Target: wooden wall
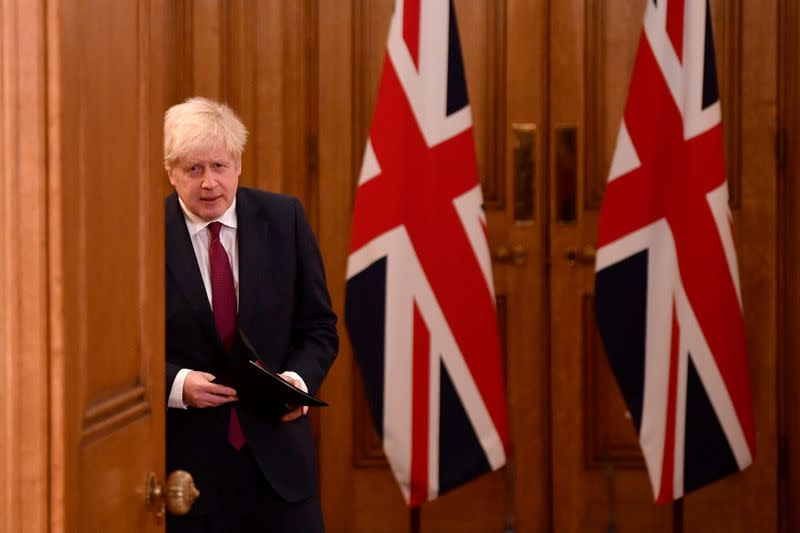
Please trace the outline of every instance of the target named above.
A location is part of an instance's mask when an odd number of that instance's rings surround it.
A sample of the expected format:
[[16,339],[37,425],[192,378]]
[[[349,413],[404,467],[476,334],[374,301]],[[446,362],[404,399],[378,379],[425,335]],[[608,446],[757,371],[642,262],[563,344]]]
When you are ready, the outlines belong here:
[[[261,1],[175,0],[173,67],[176,84],[173,88],[172,104],[191,96],[204,96],[227,102],[237,111],[250,131],[240,181],[243,185],[296,195],[301,199],[315,227],[318,214],[317,153],[317,45],[317,3],[309,0],[292,1],[268,0]],[[170,188],[165,177],[165,191]]]
[[[502,524],[505,515],[514,515],[522,532],[581,527],[581,513],[553,503],[567,500],[605,513],[604,450],[620,445],[610,462],[622,484],[642,477],[641,459],[624,418],[601,430],[594,425],[562,426],[564,420],[621,414],[618,394],[604,366],[590,321],[591,269],[564,266],[564,249],[593,244],[595,217],[628,83],[644,3],[573,0],[556,5],[542,0],[505,0],[501,2],[457,1],[476,128],[476,139],[489,216],[491,247],[525,246],[527,270],[494,263],[510,376],[510,403],[527,407],[512,413],[512,426],[529,448],[515,460],[515,472],[463,490],[474,501],[492,493],[488,524]],[[321,244],[335,308],[341,317],[352,198],[382,63],[392,0],[323,2],[179,0],[174,3],[173,103],[195,94],[225,100],[239,112],[251,131],[241,183],[296,195],[303,201]],[[784,62],[789,61],[794,9],[790,2],[712,1],[737,242],[740,250],[759,431],[759,463],[745,478],[689,500],[687,520],[696,527],[706,519],[739,522],[739,517],[717,506],[726,491],[763,490],[776,483],[778,452],[792,446],[792,408],[784,403],[780,429],[776,418],[780,401],[792,402],[791,394],[777,396],[773,386],[779,375],[792,376],[783,347],[797,341],[785,322],[782,330],[775,327],[776,318],[796,315],[791,303],[778,307],[778,268],[788,291],[792,285],[791,268],[778,257],[777,228],[781,223],[780,253],[791,254],[793,218],[788,214],[778,219],[777,165],[771,139],[775,134],[780,80],[783,124],[790,124],[795,110],[787,96],[797,90],[790,68],[779,68],[778,45],[782,46]],[[332,531],[402,531],[409,520],[369,424],[349,344],[342,328],[342,352],[323,390],[334,406],[317,418],[324,506]],[[558,223],[555,133],[560,127],[578,127],[578,193],[582,206],[577,227]],[[514,224],[513,123],[536,124],[533,226]],[[470,514],[456,495],[424,509],[423,530],[433,531],[459,523],[452,515],[457,507]],[[591,447],[600,462],[588,469],[585,490],[552,477],[581,473],[585,445]],[[753,509],[769,531],[777,524],[777,510],[747,499],[738,509]],[[650,524],[667,524],[669,511],[653,511]],[[781,42],[769,38],[778,33],[778,5],[782,9]],[[785,499],[796,478],[781,478]],[[580,328],[582,341],[573,347],[573,328]],[[780,195],[784,214],[789,212],[787,195]],[[573,393],[589,386],[591,398]],[[788,195],[793,190],[789,180],[782,181]],[[473,528],[489,527],[469,518]],[[574,433],[589,430],[588,441]],[[631,487],[647,487],[643,477]],[[590,378],[584,385],[574,374]],[[749,251],[757,245],[766,255]],[[789,176],[791,161],[781,171]]]
[[[161,168],[160,119],[167,106],[197,94],[227,101],[240,113],[251,132],[241,183],[301,197],[323,251],[335,310],[342,316],[352,200],[383,56],[392,0],[174,0],[165,5],[145,0],[103,5],[86,0],[0,0],[0,192],[3,204],[0,232],[0,383],[5,399],[0,407],[0,531],[75,531],[94,483],[127,483],[139,470],[103,477],[104,468],[80,470],[82,443],[107,445],[94,431],[159,423],[151,408],[162,400],[152,391],[158,313],[125,312],[125,299],[153,308],[159,283],[158,198],[170,188]],[[591,449],[627,442],[625,421],[616,420],[606,428],[580,424],[571,449],[569,426],[558,426],[569,411],[621,415],[615,389],[605,386],[603,370],[590,372],[597,405],[569,391],[580,389],[593,360],[592,330],[579,321],[580,343],[568,346],[573,318],[585,316],[592,288],[590,268],[565,265],[563,248],[593,243],[593,219],[628,80],[631,52],[645,2],[586,0],[457,0],[493,249],[518,246],[526,252],[524,267],[496,260],[494,267],[508,368],[515,446],[514,466],[460,490],[423,509],[423,531],[499,530],[513,515],[518,531],[577,530],[607,510],[606,493],[596,491],[607,463],[559,462],[565,454],[585,452],[582,438],[591,435]],[[759,517],[760,531],[800,531],[800,416],[800,362],[800,245],[800,74],[800,8],[794,0],[714,0],[713,4],[728,156],[759,429],[759,462],[748,472],[687,500],[687,531],[711,531],[727,521],[735,531],[749,526],[745,514]],[[316,416],[323,503],[330,532],[407,531],[408,515],[369,426],[348,339],[342,326],[342,352],[321,392],[334,406]],[[575,225],[558,225],[556,130],[578,127],[578,193],[583,208]],[[536,124],[532,219],[523,223],[514,219],[513,124]],[[111,262],[133,288],[114,300],[130,327],[69,312],[72,299],[92,312],[101,292],[85,282],[94,277],[111,284],[108,272],[86,258]],[[85,222],[89,216],[112,221],[114,212],[97,206],[130,193],[143,195],[119,207],[142,241],[114,251],[86,247],[104,231]],[[641,477],[641,463],[633,446],[612,463],[620,479]],[[126,340],[120,365],[109,366],[104,356],[111,342],[104,331],[118,330]],[[662,529],[669,510],[651,511],[646,501],[638,512]],[[81,248],[68,249],[72,214],[78,216]],[[112,105],[121,98],[131,101],[120,126]],[[114,398],[122,400],[124,423],[113,422]],[[574,478],[554,479],[566,466],[579,468]],[[135,146],[135,153],[117,159],[119,146]],[[141,268],[123,267],[126,256]],[[157,437],[148,451],[161,452]],[[564,507],[561,493],[576,507]]]

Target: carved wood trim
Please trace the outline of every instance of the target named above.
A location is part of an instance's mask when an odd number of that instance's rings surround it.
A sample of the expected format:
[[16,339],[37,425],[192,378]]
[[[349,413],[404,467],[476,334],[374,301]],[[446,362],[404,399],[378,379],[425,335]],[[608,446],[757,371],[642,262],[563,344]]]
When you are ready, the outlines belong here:
[[594,314],[594,295],[584,294],[582,302],[583,373],[584,393],[583,404],[584,460],[586,469],[604,469],[611,465],[615,468],[638,470],[644,469],[643,457],[638,446],[630,446],[618,443],[603,442],[603,436],[600,427],[601,421],[605,419],[603,400],[600,394],[599,381],[609,370]]
[[606,82],[605,67],[606,48],[605,43],[606,23],[605,2],[589,2],[585,10],[585,23],[586,33],[584,54],[585,112],[585,132],[583,136],[585,164],[584,171],[584,207],[588,210],[599,210],[605,186],[609,165],[609,154],[605,153],[603,138],[607,121],[605,84]]
[[[716,38],[716,43],[722,43],[715,50],[719,67],[717,75],[722,78],[720,83],[723,128],[725,139],[725,151],[729,193],[729,203],[732,209],[741,208],[742,182],[742,165],[741,161],[742,145],[742,64],[743,60],[742,39],[743,28],[742,19],[742,0],[730,0],[721,3],[721,18],[723,22],[722,34]],[[715,27],[715,32],[719,30]]]
[[86,409],[83,416],[83,426],[81,436],[82,441],[87,442],[113,432],[149,414],[151,410],[149,401],[146,396],[146,389],[142,384],[138,384],[131,388],[124,389],[108,398],[93,404]]
[[352,196],[351,205],[353,205],[364,151],[364,144],[369,131],[369,118],[372,114],[371,110],[365,109],[365,99],[361,96],[366,94],[365,65],[367,61],[367,53],[364,41],[364,29],[369,22],[370,0],[353,0],[352,4],[354,25],[353,26],[352,95],[353,124],[351,141],[352,159],[354,163],[353,173],[351,177],[352,183]]
[[485,209],[502,210],[505,206],[506,151],[507,137],[506,132],[507,124],[506,71],[506,45],[507,39],[506,22],[507,0],[488,2],[487,8],[489,12],[486,21],[487,41],[490,45],[486,47],[486,67],[485,74],[490,113],[485,117],[484,152],[483,164],[479,171],[482,183]]
[[194,86],[194,40],[193,7],[194,3],[190,0],[175,0],[172,6],[175,12],[172,45],[174,49],[174,63],[170,65],[171,74],[175,77],[174,87],[176,94],[170,104],[177,103],[192,95]]
[[356,468],[385,468],[389,466],[383,451],[381,440],[374,426],[362,380],[358,367],[353,365],[353,391],[354,407],[353,428],[354,438],[353,463]]
[[[509,354],[508,349],[508,297],[504,294],[496,294],[496,308],[501,354],[501,358],[503,366],[503,374],[505,377],[505,383],[508,383]],[[506,386],[506,391],[508,394],[508,386]]]
[[305,12],[305,22],[304,58],[303,63],[305,67],[305,140],[303,147],[305,154],[307,183],[310,196],[307,200],[306,209],[309,221],[316,234],[319,235],[320,213],[319,152],[319,8],[317,1],[307,0]]
[[192,95],[203,96],[218,100],[223,98],[224,89],[221,78],[228,49],[226,48],[228,3],[214,0],[192,0],[191,8],[186,11],[191,28],[192,46],[191,64],[192,74]]

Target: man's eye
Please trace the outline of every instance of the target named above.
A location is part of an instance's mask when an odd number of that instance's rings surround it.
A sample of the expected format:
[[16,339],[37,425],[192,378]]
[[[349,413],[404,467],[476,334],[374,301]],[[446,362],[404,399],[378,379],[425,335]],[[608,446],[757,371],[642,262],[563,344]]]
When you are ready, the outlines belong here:
[[215,168],[220,169],[218,168],[223,168],[226,166],[222,163],[214,163]]

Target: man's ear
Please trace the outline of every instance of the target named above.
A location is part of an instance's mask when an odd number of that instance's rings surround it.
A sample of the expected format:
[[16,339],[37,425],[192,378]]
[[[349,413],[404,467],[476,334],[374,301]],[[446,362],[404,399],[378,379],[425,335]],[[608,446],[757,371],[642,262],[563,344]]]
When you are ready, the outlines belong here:
[[173,170],[174,169],[171,168],[167,169],[167,172],[170,183],[174,186],[175,186],[175,178],[173,174]]

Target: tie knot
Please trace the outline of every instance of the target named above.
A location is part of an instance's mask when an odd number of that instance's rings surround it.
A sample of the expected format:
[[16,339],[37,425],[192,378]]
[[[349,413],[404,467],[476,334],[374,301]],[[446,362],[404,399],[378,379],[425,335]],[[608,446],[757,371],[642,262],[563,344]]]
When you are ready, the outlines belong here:
[[220,232],[222,224],[219,222],[212,222],[207,225],[210,232],[212,240],[216,240],[219,239]]

